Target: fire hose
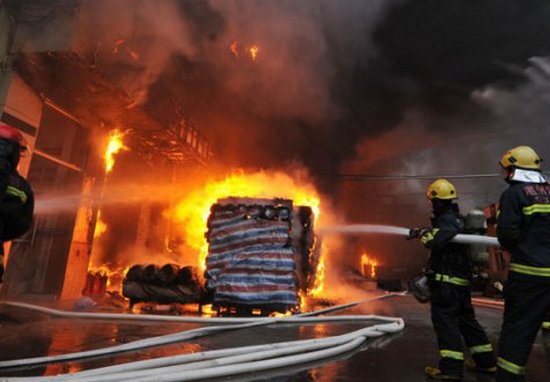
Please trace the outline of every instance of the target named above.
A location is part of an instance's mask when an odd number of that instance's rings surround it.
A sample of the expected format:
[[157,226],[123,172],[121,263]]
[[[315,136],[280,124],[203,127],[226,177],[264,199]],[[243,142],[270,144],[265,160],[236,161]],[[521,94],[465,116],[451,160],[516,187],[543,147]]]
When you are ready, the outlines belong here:
[[[338,225],[323,227],[317,230],[320,236],[324,236],[334,234],[346,234],[350,235],[365,234],[385,234],[398,235],[407,237],[410,231],[408,228],[382,225],[360,224],[355,224],[353,225]],[[458,234],[450,241],[465,244],[476,244],[490,246],[500,246],[497,238],[488,236],[467,234]]]
[[147,320],[209,323],[217,322],[230,325],[206,327],[152,338],[95,350],[59,355],[7,361],[0,362],[0,368],[10,368],[81,359],[103,355],[108,355],[188,340],[227,330],[234,330],[280,323],[289,324],[299,324],[323,322],[368,321],[381,321],[387,323],[374,325],[347,334],[319,339],[303,340],[218,350],[159,358],[94,369],[72,374],[42,377],[4,378],[0,381],[38,381],[57,380],[98,382],[125,381],[131,379],[137,381],[183,381],[205,379],[296,365],[330,357],[348,352],[360,346],[366,339],[400,331],[404,329],[404,321],[400,318],[371,315],[320,317],[311,317],[325,312],[339,310],[371,301],[402,295],[401,293],[394,293],[297,316],[262,318],[209,318],[185,317],[148,316],[121,314],[67,312],[32,305],[13,302],[4,302],[3,304],[37,311],[60,317],[126,320],[141,320],[146,316]]

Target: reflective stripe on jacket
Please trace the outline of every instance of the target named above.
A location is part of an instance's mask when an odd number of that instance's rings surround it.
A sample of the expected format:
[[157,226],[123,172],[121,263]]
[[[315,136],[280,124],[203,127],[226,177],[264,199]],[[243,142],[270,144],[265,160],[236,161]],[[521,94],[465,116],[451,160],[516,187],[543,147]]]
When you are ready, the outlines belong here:
[[510,272],[529,277],[550,277],[550,185],[546,183],[537,184],[533,183],[514,183],[501,195],[497,223],[497,235],[500,243],[509,250],[512,256],[510,268]]

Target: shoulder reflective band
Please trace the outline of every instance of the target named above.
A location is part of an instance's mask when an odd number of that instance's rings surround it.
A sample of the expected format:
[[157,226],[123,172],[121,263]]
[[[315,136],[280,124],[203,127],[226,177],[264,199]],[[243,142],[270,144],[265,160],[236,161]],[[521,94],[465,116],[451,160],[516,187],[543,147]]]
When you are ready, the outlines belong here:
[[526,207],[523,208],[522,211],[524,215],[531,215],[537,213],[550,213],[550,204],[533,204],[533,205]]
[[491,344],[483,344],[485,345],[480,345],[471,347],[470,349],[470,353],[473,354],[488,352],[492,352],[493,351],[492,346]]
[[427,232],[423,235],[422,236],[420,240],[424,245],[433,240],[435,236],[439,230],[439,228],[433,228],[431,231]]
[[26,203],[27,199],[27,196],[25,192],[16,188],[12,186],[7,186],[6,191],[6,193],[20,198],[23,204]]
[[462,352],[447,350],[440,350],[440,356],[444,358],[450,358],[458,360],[464,360],[464,355]]
[[500,357],[498,357],[497,362],[497,366],[513,374],[520,375],[526,374],[525,373],[525,367],[520,366],[506,360]]
[[550,330],[550,321],[545,321],[544,323],[543,321],[542,327],[543,329]]
[[510,271],[512,271],[517,273],[535,276],[550,277],[550,268],[538,267],[529,266],[515,263],[510,263]]
[[435,273],[435,280],[444,282],[460,286],[467,286],[471,285],[469,280],[457,277],[454,277],[447,275]]

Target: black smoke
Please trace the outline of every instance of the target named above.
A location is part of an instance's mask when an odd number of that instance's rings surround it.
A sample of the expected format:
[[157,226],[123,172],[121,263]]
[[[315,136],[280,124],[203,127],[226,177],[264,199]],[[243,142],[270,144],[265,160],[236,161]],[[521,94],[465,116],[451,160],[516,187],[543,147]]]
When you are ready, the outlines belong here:
[[[85,1],[82,11],[80,49],[96,54],[96,66],[121,84],[135,100],[134,104],[144,108],[166,125],[184,116],[191,118],[215,145],[218,160],[232,167],[282,167],[295,162],[305,163],[324,190],[332,192],[340,186],[337,175],[344,171],[392,173],[415,170],[403,165],[403,155],[411,162],[429,156],[424,152],[455,140],[464,146],[464,138],[483,132],[496,135],[501,129],[501,118],[490,103],[481,101],[472,95],[488,87],[512,92],[530,81],[525,72],[531,57],[549,55],[550,23],[550,4],[543,0],[413,0],[275,1],[209,0],[165,1],[154,6],[148,1]],[[470,171],[466,161],[455,159],[442,162],[463,163],[462,167],[424,167],[416,171]],[[248,59],[246,50],[256,43],[260,48],[257,63]],[[239,57],[233,56],[228,48],[235,41],[239,45]],[[125,41],[113,56],[113,47],[120,38]],[[487,155],[496,156],[510,140]],[[131,60],[130,51],[139,52],[139,59]],[[392,141],[407,141],[408,145],[392,144]],[[378,150],[363,150],[365,146],[375,146]],[[382,156],[378,140],[384,144]]]
[[[298,5],[294,2],[223,2],[186,1],[178,3],[181,15],[190,29],[198,51],[194,57],[174,55],[169,66],[152,86],[147,105],[154,113],[166,99],[165,94],[173,94],[169,98],[202,124],[203,128],[217,144],[220,157],[233,164],[262,167],[297,161],[304,163],[327,189],[331,189],[344,161],[354,157],[357,142],[374,138],[398,126],[410,112],[422,116],[422,125],[435,135],[468,134],[480,126],[495,126],[493,111],[471,98],[472,92],[489,85],[511,90],[527,81],[521,70],[527,67],[529,57],[549,55],[550,22],[550,3],[539,0],[520,1],[506,0],[459,1],[409,0],[389,2],[390,8],[369,2],[349,1],[324,1]],[[226,49],[230,41],[254,40],[255,33],[263,39],[258,65],[234,60]],[[283,72],[269,71],[269,62],[282,56]],[[273,83],[264,77],[263,70],[278,76]],[[236,25],[244,19],[243,13],[251,17],[243,25]],[[290,31],[276,37],[278,28]]]

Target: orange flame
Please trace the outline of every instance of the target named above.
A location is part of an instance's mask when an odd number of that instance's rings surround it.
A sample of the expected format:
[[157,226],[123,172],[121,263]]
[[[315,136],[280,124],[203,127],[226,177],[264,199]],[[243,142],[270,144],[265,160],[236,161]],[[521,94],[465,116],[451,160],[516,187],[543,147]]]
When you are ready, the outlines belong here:
[[259,51],[259,47],[257,45],[253,45],[253,46],[249,48],[249,50],[252,60],[255,62],[258,56]]
[[99,238],[103,233],[107,231],[107,226],[106,222],[103,221],[101,217],[101,210],[98,210],[96,223],[93,237],[95,238]]
[[[370,276],[371,278],[375,278],[376,276],[376,267],[378,266],[378,262],[375,258],[371,258],[364,252],[361,257],[361,271],[364,276]],[[369,266],[370,267],[370,271],[368,275],[366,274],[366,270]]]
[[194,191],[176,205],[173,215],[174,220],[180,223],[186,243],[198,253],[197,266],[204,272],[208,246],[205,236],[211,206],[219,199],[231,196],[259,198],[270,198],[279,197],[292,199],[295,205],[311,206],[316,218],[319,214],[320,204],[320,197],[313,186],[297,182],[285,173],[276,172],[272,173],[260,172],[249,174],[242,172],[227,176],[224,180],[208,182],[201,188]]
[[119,153],[122,150],[127,151],[131,150],[126,146],[124,145],[123,138],[126,136],[127,132],[122,132],[118,129],[114,129],[109,133],[107,145],[104,155],[105,167],[105,172],[109,173],[113,170],[115,162],[115,155]]
[[317,297],[321,295],[324,289],[325,283],[325,259],[323,255],[319,260],[319,264],[317,268],[316,276],[315,280],[314,287],[308,292],[310,296]]
[[122,287],[122,281],[130,267],[121,267],[113,268],[106,264],[96,266],[98,265],[89,265],[88,272],[94,273],[98,275],[104,275],[107,279],[107,291],[120,291]]
[[235,40],[230,46],[230,50],[232,54],[236,57],[239,57],[238,46],[238,44]]

